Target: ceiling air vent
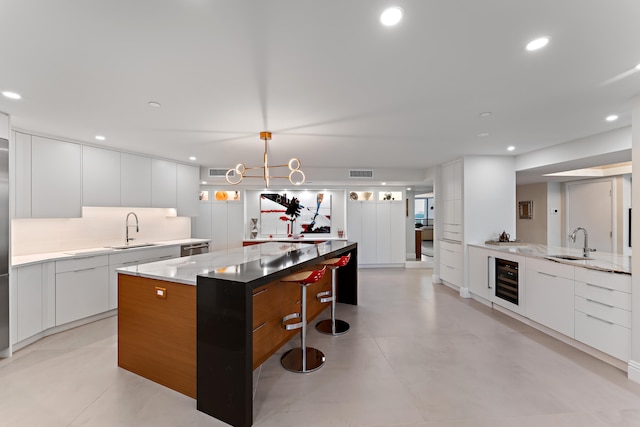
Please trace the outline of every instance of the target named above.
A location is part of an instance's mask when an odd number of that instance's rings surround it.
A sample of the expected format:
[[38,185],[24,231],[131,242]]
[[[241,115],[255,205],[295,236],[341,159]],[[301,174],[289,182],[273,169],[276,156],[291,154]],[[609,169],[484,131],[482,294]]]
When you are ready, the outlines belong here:
[[349,170],[349,178],[373,178],[373,170]]
[[[225,177],[228,170],[228,169],[213,168],[209,168],[208,171],[208,176],[211,178],[221,177]],[[230,177],[234,177],[235,176],[235,172],[236,171],[232,170],[229,175]]]

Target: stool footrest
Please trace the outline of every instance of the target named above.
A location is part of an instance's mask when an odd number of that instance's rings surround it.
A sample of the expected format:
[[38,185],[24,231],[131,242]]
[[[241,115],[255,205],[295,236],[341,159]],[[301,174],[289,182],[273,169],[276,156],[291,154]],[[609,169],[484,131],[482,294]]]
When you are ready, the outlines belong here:
[[325,303],[332,302],[335,298],[332,296],[331,291],[325,291],[317,294],[316,295],[317,300],[322,303]]
[[301,317],[300,313],[293,313],[283,317],[281,321],[283,329],[288,330],[292,330],[302,328],[303,324],[303,322],[294,323],[290,323],[288,324],[284,322],[286,322],[293,319],[297,319],[301,318]]

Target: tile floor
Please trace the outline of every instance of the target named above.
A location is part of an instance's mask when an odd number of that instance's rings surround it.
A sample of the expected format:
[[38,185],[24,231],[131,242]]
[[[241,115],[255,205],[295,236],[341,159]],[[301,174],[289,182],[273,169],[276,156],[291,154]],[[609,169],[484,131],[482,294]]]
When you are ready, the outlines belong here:
[[[431,269],[368,269],[359,271],[359,306],[338,306],[339,317],[350,322],[353,328],[346,336],[332,337],[310,332],[309,343],[325,351],[327,362],[319,371],[304,375],[287,372],[281,368],[276,354],[255,373],[254,426],[381,426],[464,427],[640,426],[640,385],[627,381],[626,374],[481,304],[459,298],[457,293],[441,285],[431,285]],[[45,338],[0,362],[0,426],[222,426],[227,425],[195,410],[196,401],[116,367],[116,318],[111,318]]]

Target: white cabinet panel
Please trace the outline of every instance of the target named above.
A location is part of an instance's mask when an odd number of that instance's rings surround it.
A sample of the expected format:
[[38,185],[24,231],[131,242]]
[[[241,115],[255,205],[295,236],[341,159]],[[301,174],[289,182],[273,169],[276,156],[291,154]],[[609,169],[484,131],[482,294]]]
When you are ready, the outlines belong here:
[[88,146],[82,146],[82,167],[83,173],[82,178],[83,198],[82,202],[83,206],[119,207],[121,202],[121,173],[120,169],[121,163],[121,157],[120,152],[111,150]]
[[177,164],[177,212],[178,216],[185,216],[194,217],[198,215],[199,193],[199,168],[196,166]]
[[[563,270],[558,272],[554,262],[534,259],[528,259],[526,267],[526,311],[527,317],[541,324],[570,337],[574,337],[574,306],[575,296],[573,274],[574,267],[562,265]],[[572,278],[563,277],[557,273],[568,276]]]
[[31,182],[32,178],[31,165],[31,157],[32,139],[31,135],[15,132],[15,218],[31,218],[31,204],[32,200]]
[[362,203],[362,213],[361,220],[362,228],[361,243],[358,247],[358,258],[361,264],[374,264],[377,260],[377,251],[376,247],[377,241],[377,210],[375,204],[364,202],[366,203]]
[[242,247],[243,243],[244,229],[244,220],[243,207],[242,203],[236,202],[227,202],[228,215],[227,216],[227,248],[229,249]]
[[104,312],[109,310],[109,278],[108,255],[95,257],[81,258],[56,262],[56,326],[66,323]]
[[376,225],[374,230],[377,232],[376,239],[376,263],[386,263],[390,262],[391,254],[391,231],[390,227],[391,217],[390,203],[379,203],[375,205],[376,207]]
[[6,114],[0,113],[0,138],[7,139],[8,141],[9,137],[9,118]]
[[152,178],[151,165],[151,158],[125,153],[121,153],[121,177],[120,181],[121,189],[121,206],[126,207],[151,207],[151,182]]
[[609,321],[600,319],[588,314],[576,310],[575,315],[575,338],[580,341],[588,345],[624,361],[628,361],[630,356],[631,338],[631,330]]
[[40,333],[43,329],[43,301],[42,278],[42,263],[28,266],[16,268],[15,271],[17,283],[17,342],[21,341],[34,335]]
[[405,214],[405,207],[404,203],[392,203],[390,205],[390,255],[390,263],[404,263],[406,260],[406,243]]
[[161,208],[176,208],[177,200],[177,167],[176,163],[156,159],[152,159],[152,188],[151,195],[152,207]]
[[192,237],[195,238],[211,239],[212,237],[211,233],[212,229],[212,207],[211,203],[200,203],[198,206],[198,216],[191,219],[192,231]]
[[490,260],[488,251],[479,247],[468,246],[468,282],[467,286],[470,292],[485,299],[489,300],[489,264]]
[[32,140],[32,218],[62,218],[81,217],[81,145],[34,136]]
[[213,203],[211,206],[211,236],[210,251],[226,250],[227,246],[227,233],[228,211],[227,207],[225,203]]

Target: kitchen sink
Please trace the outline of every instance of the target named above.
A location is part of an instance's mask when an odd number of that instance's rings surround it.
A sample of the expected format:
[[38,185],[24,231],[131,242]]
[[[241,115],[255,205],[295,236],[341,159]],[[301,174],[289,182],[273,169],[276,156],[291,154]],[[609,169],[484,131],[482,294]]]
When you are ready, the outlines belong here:
[[136,244],[132,244],[116,246],[112,246],[109,248],[117,250],[122,250],[146,247],[155,246],[158,244],[150,243],[140,243]]
[[594,258],[582,257],[584,256],[566,255],[551,255],[547,257],[549,258],[553,258],[567,260],[577,260],[575,261],[582,260],[590,260]]

